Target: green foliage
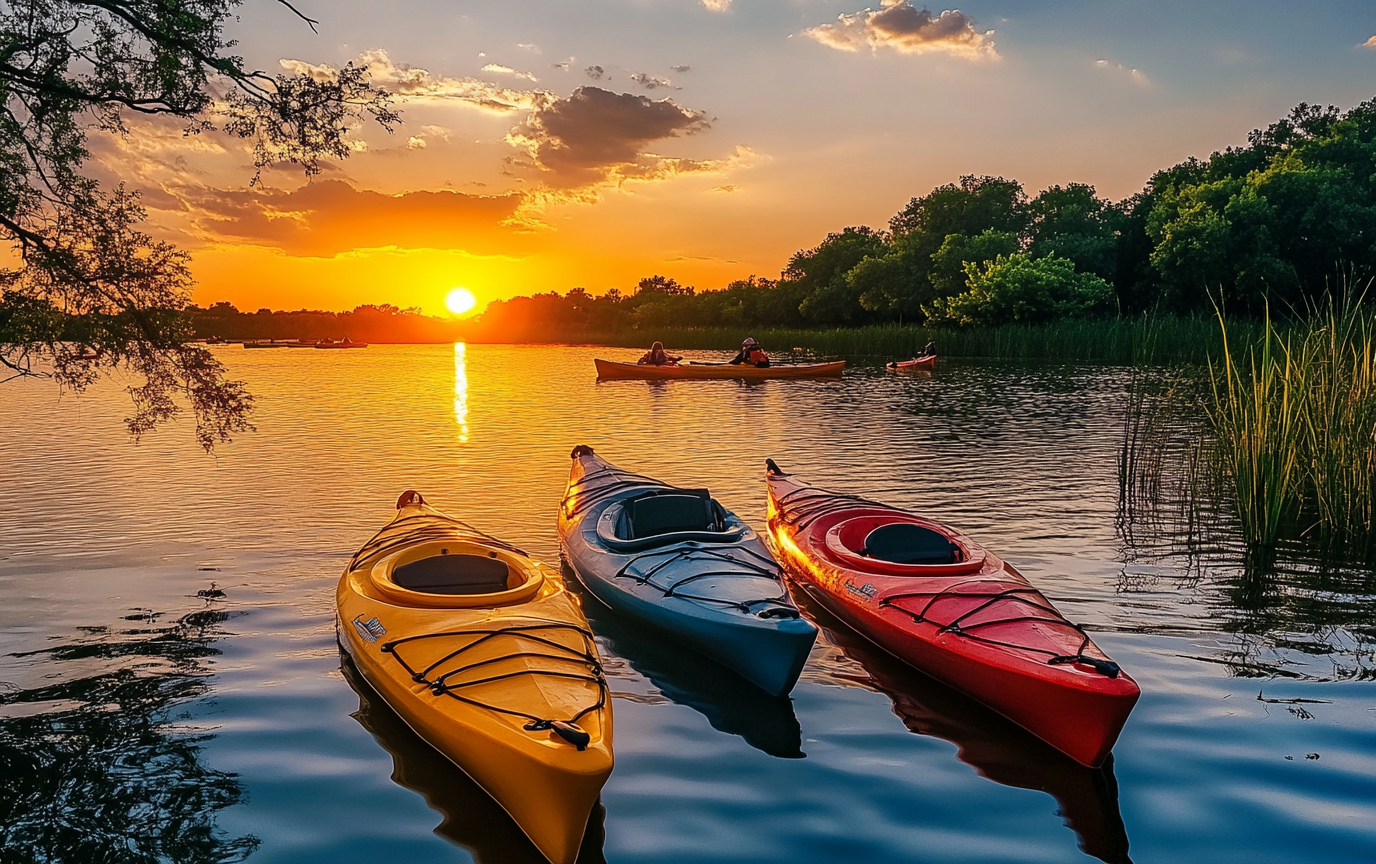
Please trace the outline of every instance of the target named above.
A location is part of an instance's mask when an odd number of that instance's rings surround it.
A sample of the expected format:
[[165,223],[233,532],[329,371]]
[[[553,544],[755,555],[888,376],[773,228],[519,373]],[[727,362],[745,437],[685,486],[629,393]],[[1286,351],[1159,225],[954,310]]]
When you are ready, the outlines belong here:
[[946,298],[965,292],[970,286],[967,280],[967,267],[971,264],[982,264],[999,258],[1013,255],[1019,251],[1020,243],[1018,237],[1011,233],[988,230],[974,237],[958,234],[948,235],[939,250],[931,256],[932,264],[929,280],[934,291],[933,299]]
[[969,290],[963,294],[935,300],[927,310],[929,320],[937,324],[993,326],[1018,322],[1036,322],[1082,317],[1105,311],[1112,303],[1113,289],[1099,277],[1086,273],[1078,273],[1070,260],[1058,257],[1034,258],[1026,254],[1014,254],[983,263],[971,263],[966,266]]

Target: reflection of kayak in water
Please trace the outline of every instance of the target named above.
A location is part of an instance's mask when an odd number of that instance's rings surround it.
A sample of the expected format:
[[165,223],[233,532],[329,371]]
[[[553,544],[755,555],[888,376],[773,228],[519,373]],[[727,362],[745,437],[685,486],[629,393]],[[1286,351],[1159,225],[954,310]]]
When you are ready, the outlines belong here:
[[802,591],[795,592],[801,608],[823,629],[819,644],[827,649],[803,676],[817,683],[861,687],[887,695],[895,713],[912,732],[949,741],[957,746],[957,757],[983,777],[1006,786],[1046,792],[1057,800],[1061,817],[1076,834],[1081,851],[1110,864],[1129,864],[1128,839],[1121,815],[1111,755],[1098,769],[1087,768],[969,697],[907,666],[851,631]]
[[659,633],[607,607],[578,587],[574,578],[566,579],[570,589],[584,594],[583,608],[593,630],[608,641],[613,652],[643,676],[670,701],[693,709],[702,714],[714,729],[727,734],[740,736],[747,744],[769,755],[782,758],[802,758],[800,725],[789,698],[772,696],[704,657],[665,641]]
[[[477,864],[547,864],[547,860],[516,824],[487,793],[447,759],[415,734],[363,679],[346,652],[341,651],[341,669],[346,680],[359,696],[359,710],[352,715],[394,759],[392,779],[400,785],[421,794],[429,806],[443,816],[443,821],[435,830],[436,834],[471,851]],[[604,810],[599,803],[593,810],[577,859],[578,864],[602,864],[605,860],[602,853]]]

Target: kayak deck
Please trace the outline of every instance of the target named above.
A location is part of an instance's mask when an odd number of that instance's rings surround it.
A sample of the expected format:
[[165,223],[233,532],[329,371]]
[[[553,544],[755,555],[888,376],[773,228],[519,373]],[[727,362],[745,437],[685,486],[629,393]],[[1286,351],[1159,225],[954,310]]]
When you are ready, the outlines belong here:
[[846,365],[845,361],[809,364],[778,365],[762,368],[743,364],[699,365],[654,365],[617,362],[598,358],[594,361],[599,379],[634,379],[638,380],[687,379],[778,379],[814,377],[836,377],[842,374]]

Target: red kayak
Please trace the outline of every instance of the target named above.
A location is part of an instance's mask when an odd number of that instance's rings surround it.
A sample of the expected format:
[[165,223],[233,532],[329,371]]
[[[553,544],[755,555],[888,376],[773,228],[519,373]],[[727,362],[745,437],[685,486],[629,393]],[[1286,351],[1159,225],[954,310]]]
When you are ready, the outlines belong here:
[[889,362],[885,367],[894,370],[921,369],[934,369],[936,364],[937,355],[933,354],[904,361]]
[[777,557],[793,581],[839,619],[901,660],[984,703],[1085,766],[1098,767],[1107,757],[1140,694],[1139,686],[1016,570],[955,530],[934,521],[880,503],[816,489],[784,473],[769,460],[769,536]]

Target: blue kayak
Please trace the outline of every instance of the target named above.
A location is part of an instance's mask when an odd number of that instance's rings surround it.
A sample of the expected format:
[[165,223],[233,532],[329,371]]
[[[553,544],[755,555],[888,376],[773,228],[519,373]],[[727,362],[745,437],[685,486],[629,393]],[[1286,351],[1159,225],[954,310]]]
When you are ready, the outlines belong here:
[[785,695],[794,686],[818,632],[800,613],[789,597],[778,566],[754,530],[700,489],[682,489],[616,468],[582,444],[573,450],[570,477],[560,510],[559,529],[562,554],[587,589],[608,606],[665,630],[693,649],[731,669],[772,695]]

